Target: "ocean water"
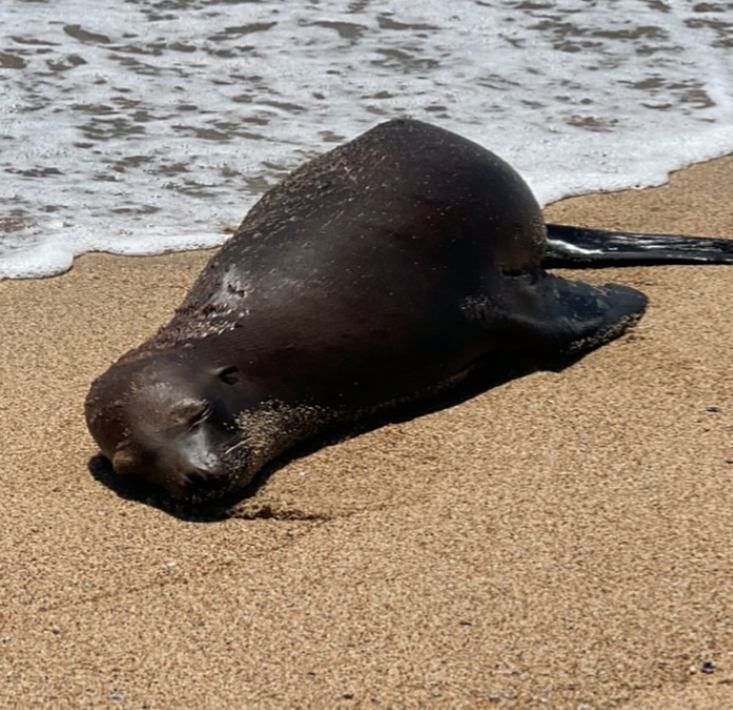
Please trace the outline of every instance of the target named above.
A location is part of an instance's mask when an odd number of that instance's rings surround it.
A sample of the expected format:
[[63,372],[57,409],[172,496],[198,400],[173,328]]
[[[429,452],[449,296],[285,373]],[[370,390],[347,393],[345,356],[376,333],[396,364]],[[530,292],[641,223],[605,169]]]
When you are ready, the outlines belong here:
[[660,184],[671,170],[733,151],[733,2],[667,0],[292,0],[0,0],[0,278],[40,277],[68,270],[75,256],[92,250],[141,255],[220,244],[264,191],[301,162],[389,118],[410,116],[454,130],[497,152],[522,173],[542,203],[581,192]]

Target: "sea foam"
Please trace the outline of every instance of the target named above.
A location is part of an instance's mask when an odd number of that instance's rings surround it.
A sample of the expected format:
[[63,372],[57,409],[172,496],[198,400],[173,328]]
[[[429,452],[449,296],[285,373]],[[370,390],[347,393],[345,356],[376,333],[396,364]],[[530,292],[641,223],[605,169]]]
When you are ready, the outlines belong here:
[[92,250],[136,255],[213,246],[222,242],[264,190],[301,162],[391,117],[410,116],[451,129],[495,151],[520,171],[543,204],[570,194],[663,183],[671,170],[733,151],[733,36],[725,2],[692,3],[679,0],[589,0],[582,2],[453,0],[448,2],[380,0],[299,2],[167,1],[2,0],[0,30],[2,149],[0,153],[0,278],[45,276],[69,269],[75,256]]

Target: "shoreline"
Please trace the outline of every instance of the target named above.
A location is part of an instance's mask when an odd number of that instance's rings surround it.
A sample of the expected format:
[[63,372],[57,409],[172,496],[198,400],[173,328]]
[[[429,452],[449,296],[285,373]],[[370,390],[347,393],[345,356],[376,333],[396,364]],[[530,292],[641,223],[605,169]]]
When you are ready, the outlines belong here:
[[[733,326],[733,267],[633,267],[576,272],[577,279],[626,283],[650,295],[650,307],[636,329],[560,372],[538,372],[481,394],[466,402],[323,448],[276,471],[252,500],[253,510],[274,510],[274,517],[202,523],[183,521],[151,506],[121,498],[90,476],[87,464],[96,451],[83,423],[83,400],[92,378],[167,320],[212,252],[202,251],[140,257],[85,254],[62,276],[0,282],[0,376],[3,525],[1,637],[5,703],[22,708],[61,707],[191,707],[494,707],[671,709],[717,709],[730,703],[733,678],[733,548],[733,358],[728,347]],[[733,238],[733,155],[681,170],[663,187],[569,198],[544,209],[548,221],[635,231],[669,232]]]

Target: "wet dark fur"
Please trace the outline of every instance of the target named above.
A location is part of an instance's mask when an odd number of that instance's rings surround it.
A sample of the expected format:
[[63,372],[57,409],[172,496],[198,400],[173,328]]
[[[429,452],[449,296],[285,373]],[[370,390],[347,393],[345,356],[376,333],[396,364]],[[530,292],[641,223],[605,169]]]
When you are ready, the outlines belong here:
[[90,431],[118,475],[134,477],[194,504],[240,495],[259,473],[296,446],[344,426],[353,428],[399,405],[436,396],[477,370],[490,380],[505,377],[508,362],[542,366],[558,358],[575,357],[618,336],[642,315],[648,299],[635,289],[613,284],[595,287],[546,273],[546,264],[576,266],[625,263],[732,263],[731,242],[671,236],[619,234],[554,225],[545,226],[541,211],[522,179],[505,163],[487,150],[450,132],[415,121],[391,121],[302,166],[255,204],[232,239],[212,258],[169,323],[149,340],[128,353],[92,384],[85,408]]

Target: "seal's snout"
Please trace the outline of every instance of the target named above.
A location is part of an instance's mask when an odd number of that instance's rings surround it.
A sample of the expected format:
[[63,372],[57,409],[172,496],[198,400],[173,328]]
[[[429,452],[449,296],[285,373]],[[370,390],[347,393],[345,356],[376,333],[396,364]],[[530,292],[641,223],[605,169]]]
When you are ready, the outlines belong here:
[[146,481],[164,489],[176,499],[211,497],[223,493],[227,489],[228,477],[223,474],[217,460],[210,456],[209,466],[198,465],[182,456],[174,455],[170,452],[154,452],[136,451],[128,446],[120,449],[113,454],[111,461],[115,473],[121,476],[129,476]]
[[164,490],[175,499],[194,499],[199,500],[215,498],[227,493],[232,479],[219,458],[214,452],[208,452],[204,460],[194,452],[186,451],[184,446],[173,445],[154,449],[144,448],[128,442],[109,457],[115,473],[121,477],[129,477]]
[[225,493],[228,488],[228,477],[215,470],[207,470],[190,467],[169,473],[161,484],[174,498],[181,500],[200,500],[217,497]]
[[119,475],[125,476],[134,475],[136,470],[138,467],[138,460],[128,451],[123,449],[114,454],[111,461],[115,472]]

